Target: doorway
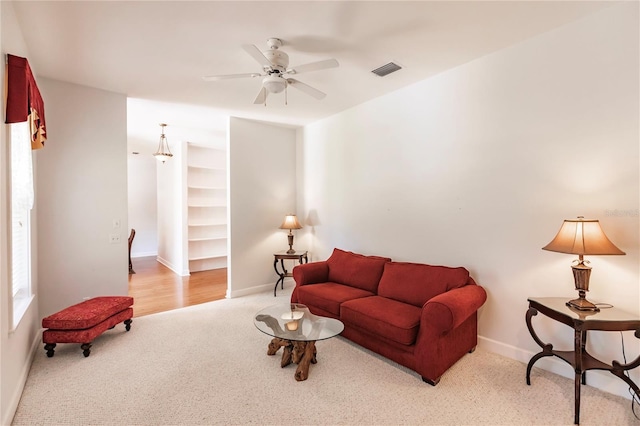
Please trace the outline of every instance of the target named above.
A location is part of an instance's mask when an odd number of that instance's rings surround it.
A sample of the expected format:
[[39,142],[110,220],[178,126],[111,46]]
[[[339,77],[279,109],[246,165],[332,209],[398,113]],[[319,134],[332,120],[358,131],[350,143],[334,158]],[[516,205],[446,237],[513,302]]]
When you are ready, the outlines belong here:
[[129,296],[134,297],[134,317],[138,317],[208,302],[225,298],[227,287],[227,269],[225,268],[194,272],[187,276],[180,276],[159,262],[155,256],[132,258],[134,273],[129,275]]

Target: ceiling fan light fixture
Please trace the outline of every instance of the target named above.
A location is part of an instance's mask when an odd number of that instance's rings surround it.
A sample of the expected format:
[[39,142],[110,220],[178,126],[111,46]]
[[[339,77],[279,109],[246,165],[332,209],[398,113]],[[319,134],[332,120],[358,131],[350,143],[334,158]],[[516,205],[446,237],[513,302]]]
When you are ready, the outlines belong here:
[[286,81],[282,77],[270,76],[266,76],[263,81],[263,86],[268,92],[273,93],[279,93],[283,92],[287,85]]

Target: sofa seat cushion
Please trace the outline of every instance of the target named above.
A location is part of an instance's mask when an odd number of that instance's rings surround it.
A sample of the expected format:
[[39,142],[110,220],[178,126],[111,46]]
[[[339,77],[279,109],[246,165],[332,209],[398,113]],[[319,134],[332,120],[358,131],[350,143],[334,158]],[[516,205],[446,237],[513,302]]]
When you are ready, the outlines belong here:
[[355,326],[403,345],[411,345],[415,343],[420,323],[422,309],[410,304],[379,296],[373,296],[346,301],[341,305],[340,318],[344,323]]
[[389,258],[374,256],[367,256],[335,248],[331,256],[327,260],[328,270],[328,281],[344,284],[352,287],[356,287],[374,293],[376,293],[379,282],[382,275],[385,263],[392,260]]
[[333,314],[337,317],[340,315],[340,305],[344,302],[353,299],[371,296],[374,294],[371,292],[333,282],[325,282],[327,283],[311,284],[298,287],[298,302],[310,306],[315,306]]
[[384,265],[384,271],[378,289],[378,295],[416,306],[421,307],[432,298],[447,291],[464,286],[469,280],[469,273],[464,267],[450,267],[404,262],[390,262]]

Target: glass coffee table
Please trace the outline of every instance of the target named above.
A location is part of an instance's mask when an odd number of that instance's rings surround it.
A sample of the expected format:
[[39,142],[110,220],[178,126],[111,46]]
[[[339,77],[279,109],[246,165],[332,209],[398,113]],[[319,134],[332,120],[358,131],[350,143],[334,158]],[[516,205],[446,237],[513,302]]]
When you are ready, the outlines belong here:
[[262,332],[273,337],[268,346],[267,354],[271,356],[276,354],[282,346],[283,352],[281,363],[281,368],[293,363],[298,365],[294,376],[297,381],[302,381],[308,378],[310,364],[317,364],[315,342],[335,337],[343,331],[344,327],[343,323],[336,319],[313,315],[305,305],[292,303],[271,306],[259,311],[254,318],[254,325]]

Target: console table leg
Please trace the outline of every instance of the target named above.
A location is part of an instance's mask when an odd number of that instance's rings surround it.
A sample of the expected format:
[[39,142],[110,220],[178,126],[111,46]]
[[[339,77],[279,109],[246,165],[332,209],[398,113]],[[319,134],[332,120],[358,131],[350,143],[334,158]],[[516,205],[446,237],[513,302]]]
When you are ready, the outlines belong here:
[[[580,357],[582,360],[582,355],[587,352],[586,351],[587,335],[587,330],[583,330],[582,332],[581,330],[581,343],[580,347],[581,347]],[[582,374],[581,381],[582,385],[586,385],[586,371],[583,371]]]
[[580,395],[581,391],[580,384],[580,375],[576,373],[575,384],[575,405],[574,424],[579,424],[580,410]]
[[549,356],[553,356],[553,353],[549,351],[551,351],[552,345],[549,344],[543,351],[533,356],[529,362],[527,366],[526,375],[526,381],[527,385],[531,385],[530,379],[530,375],[533,365],[541,358]]
[[284,287],[284,280],[287,275],[288,271],[286,269],[284,264],[283,259],[280,259],[280,263],[282,271],[281,273],[278,269],[278,258],[276,258],[275,257],[273,266],[276,273],[279,277],[274,287],[274,297],[276,297],[276,293],[279,283],[281,287],[282,290]]
[[282,276],[281,277],[281,288],[283,291],[284,282],[284,278],[287,276],[288,272],[285,267],[284,263],[284,259],[280,259],[281,268],[283,272]]
[[274,261],[273,266],[276,273],[280,278],[277,280],[274,289],[274,297],[276,297],[276,292],[278,285],[279,282],[281,278],[281,275],[277,268],[277,257]]
[[626,371],[620,363],[614,360],[613,363],[613,368],[611,369],[611,373],[625,382],[632,389],[636,396],[636,397],[640,399],[640,388],[625,374],[625,370]]
[[284,276],[281,276],[277,281],[274,288],[274,297],[276,297],[276,291],[279,283],[283,283],[282,284],[283,287]]
[[[620,378],[632,388],[636,396],[636,397],[640,399],[640,388],[624,373],[627,371],[636,368],[640,366],[640,354],[635,360],[627,364],[622,364],[617,360],[612,361],[612,369],[610,370],[612,374]],[[638,328],[634,334],[636,338],[640,339],[640,328]]]
[[575,407],[574,424],[579,424],[580,410],[581,386],[583,380],[585,379],[583,369],[583,355],[585,351],[584,347],[585,343],[586,332],[575,328],[574,335],[574,346],[575,368]]
[[532,337],[537,344],[542,348],[542,352],[537,354],[532,357],[527,366],[526,377],[526,381],[527,385],[530,385],[530,375],[533,365],[541,358],[549,356],[554,356],[553,349],[553,345],[545,343],[538,337],[533,328],[532,323],[532,317],[537,315],[538,311],[534,308],[530,307],[527,311],[525,318],[527,327]]

